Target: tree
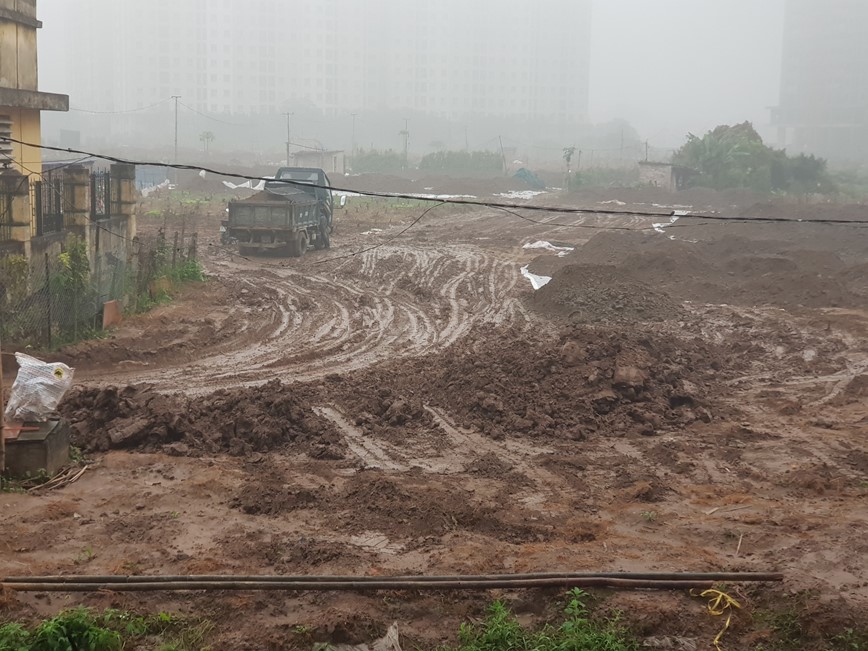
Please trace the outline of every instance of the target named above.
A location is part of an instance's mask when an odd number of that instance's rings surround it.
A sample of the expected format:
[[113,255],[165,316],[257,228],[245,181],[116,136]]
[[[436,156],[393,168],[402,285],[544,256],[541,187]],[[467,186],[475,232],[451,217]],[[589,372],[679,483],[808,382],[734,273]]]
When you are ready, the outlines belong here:
[[203,145],[203,150],[206,155],[209,153],[211,143],[217,138],[214,133],[210,131],[205,131],[200,134],[199,138]]
[[690,185],[708,187],[719,190],[730,188],[749,188],[760,192],[781,191],[810,192],[827,191],[831,186],[826,169],[826,161],[812,156],[788,157],[784,150],[777,150],[765,145],[750,122],[733,125],[721,125],[700,137],[688,133],[687,141],[674,155],[672,162],[695,170],[698,174],[690,179]]
[[573,146],[563,148],[563,158],[565,161],[568,173],[571,169],[571,161],[576,151],[576,147]]

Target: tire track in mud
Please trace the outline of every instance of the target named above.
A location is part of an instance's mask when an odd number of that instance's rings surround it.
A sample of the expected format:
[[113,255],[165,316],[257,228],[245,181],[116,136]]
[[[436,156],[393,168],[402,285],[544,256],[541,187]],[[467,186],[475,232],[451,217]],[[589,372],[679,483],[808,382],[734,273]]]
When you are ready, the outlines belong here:
[[220,259],[211,262],[209,275],[244,292],[248,300],[238,305],[222,326],[233,333],[211,349],[205,344],[196,362],[174,365],[168,359],[159,367],[101,373],[98,383],[149,382],[166,389],[195,395],[230,386],[250,386],[276,379],[290,382],[315,380],[326,375],[360,369],[388,359],[426,354],[452,345],[479,323],[495,323],[528,327],[530,319],[514,291],[520,277],[519,265],[468,245],[412,245],[386,246],[370,251],[332,269],[314,265],[315,256],[289,261],[285,267],[264,261]]

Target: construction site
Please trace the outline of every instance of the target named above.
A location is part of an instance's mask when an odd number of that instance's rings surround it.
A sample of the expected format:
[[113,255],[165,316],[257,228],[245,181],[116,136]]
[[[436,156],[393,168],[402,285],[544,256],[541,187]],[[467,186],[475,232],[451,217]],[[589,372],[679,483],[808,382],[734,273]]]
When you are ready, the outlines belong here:
[[[80,455],[75,480],[57,488],[4,493],[0,576],[448,577],[550,573],[774,573],[781,581],[720,587],[740,604],[725,618],[711,616],[695,590],[590,590],[599,616],[616,614],[645,648],[707,649],[724,624],[726,649],[842,648],[832,642],[868,626],[868,543],[865,538],[868,490],[868,280],[865,206],[760,200],[747,192],[694,189],[675,194],[649,188],[527,192],[518,181],[427,180],[418,199],[359,196],[358,191],[396,190],[394,179],[363,176],[340,179],[351,191],[335,213],[331,247],[298,258],[242,254],[219,239],[226,201],[252,194],[193,178],[193,189],[164,190],[139,201],[138,231],[143,235],[173,228],[197,233],[205,282],[186,284],[171,302],[127,319],[104,337],[65,346],[49,355],[75,369],[75,383],[59,407]],[[381,637],[397,621],[403,648],[430,648],[452,643],[460,622],[482,618],[493,599],[503,599],[523,624],[550,622],[564,589],[505,586],[460,590],[299,591],[17,591],[10,585],[0,604],[4,619],[34,619],[77,605],[135,612],[173,611],[212,621],[208,648],[249,649],[309,648],[316,642],[363,644]],[[166,212],[181,191],[199,193],[195,210]],[[516,209],[448,203],[459,195],[472,203],[516,204]]]

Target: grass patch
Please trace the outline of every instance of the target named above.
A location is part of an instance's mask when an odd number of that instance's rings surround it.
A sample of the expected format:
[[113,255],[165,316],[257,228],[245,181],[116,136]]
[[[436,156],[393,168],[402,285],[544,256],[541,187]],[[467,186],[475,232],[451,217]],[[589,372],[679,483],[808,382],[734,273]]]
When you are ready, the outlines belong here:
[[617,619],[592,620],[585,604],[587,596],[582,590],[574,589],[568,593],[568,600],[564,610],[565,620],[560,626],[547,625],[536,631],[530,630],[522,626],[503,602],[496,602],[489,608],[487,618],[480,624],[462,624],[459,633],[459,644],[456,648],[444,647],[440,651],[636,651],[639,647],[638,643],[620,623]]
[[162,612],[152,616],[143,616],[113,609],[98,613],[88,608],[77,608],[64,611],[52,618],[30,627],[14,622],[0,626],[0,650],[7,651],[118,651],[129,648],[154,648],[163,651],[187,651],[208,649],[207,638],[214,626],[208,621],[189,621],[168,613]]

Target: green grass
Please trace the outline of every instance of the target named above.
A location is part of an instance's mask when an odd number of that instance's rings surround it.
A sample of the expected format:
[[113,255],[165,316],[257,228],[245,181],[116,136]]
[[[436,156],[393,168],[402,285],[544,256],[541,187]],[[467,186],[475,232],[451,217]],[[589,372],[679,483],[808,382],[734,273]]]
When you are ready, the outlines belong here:
[[568,600],[564,610],[565,620],[560,626],[547,625],[536,631],[527,629],[520,624],[504,603],[496,602],[490,607],[485,621],[480,624],[462,624],[459,633],[459,645],[453,649],[446,647],[439,651],[637,651],[638,643],[616,619],[592,620],[585,605],[587,595],[579,589],[574,589],[568,595]]
[[162,612],[152,616],[144,616],[113,609],[98,613],[88,608],[77,608],[64,611],[52,618],[30,627],[14,622],[0,626],[0,651],[119,651],[130,648],[155,648],[161,651],[200,651],[208,648],[207,639],[214,625],[207,621],[187,621],[169,613]]

